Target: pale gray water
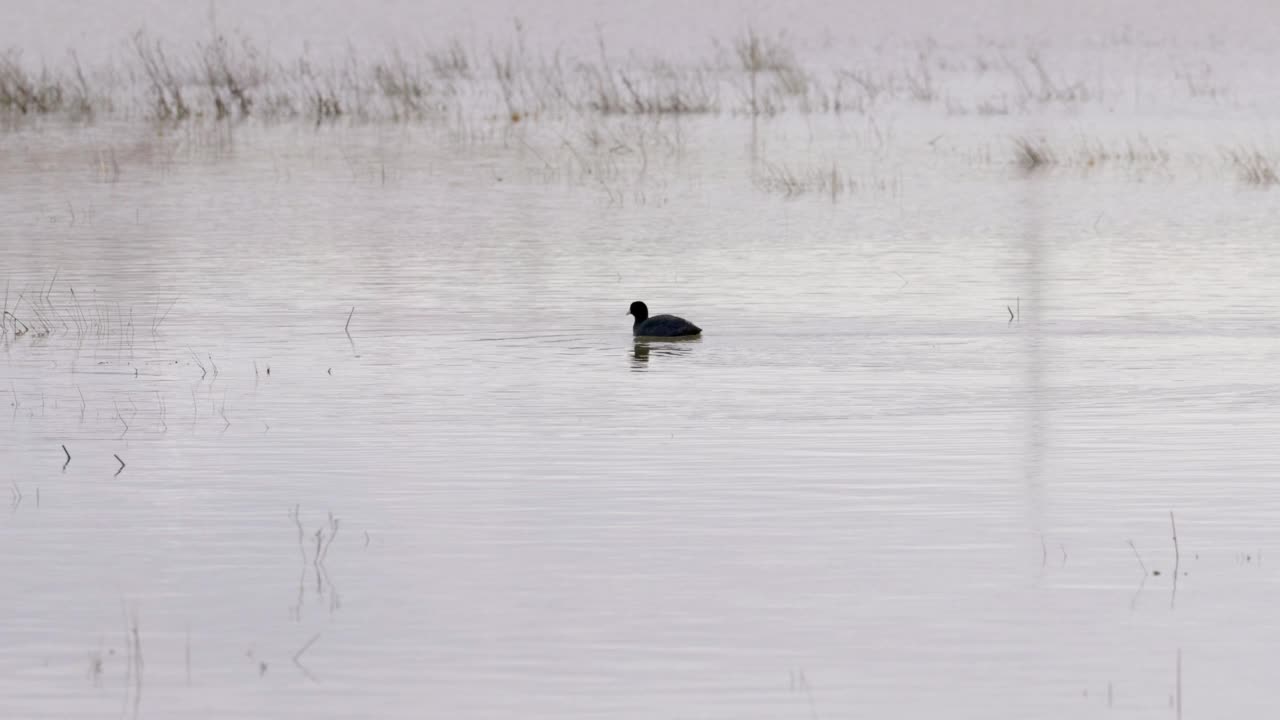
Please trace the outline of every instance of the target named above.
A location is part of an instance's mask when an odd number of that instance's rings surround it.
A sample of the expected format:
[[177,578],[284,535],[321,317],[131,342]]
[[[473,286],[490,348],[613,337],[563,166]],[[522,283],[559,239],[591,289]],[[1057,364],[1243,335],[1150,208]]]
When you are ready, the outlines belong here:
[[[0,525],[0,718],[229,717],[1166,718],[1185,717],[1266,717],[1275,703],[1267,669],[1277,660],[1275,549],[1280,307],[1276,191],[1244,184],[1214,156],[1200,107],[1172,115],[1072,113],[990,118],[895,110],[885,119],[784,116],[764,122],[758,140],[770,158],[822,170],[831,156],[856,186],[832,198],[813,190],[789,200],[753,180],[747,117],[601,121],[635,148],[599,182],[566,158],[554,126],[496,130],[477,142],[419,125],[189,127],[160,133],[145,122],[22,125],[0,134],[1,276],[18,317],[46,316],[52,333],[7,334],[0,369],[0,477],[13,495]],[[1038,129],[1120,143],[1143,133],[1171,149],[1168,163],[1116,162],[1023,175],[1011,164],[1010,137]],[[703,326],[700,342],[634,344],[625,310],[637,298]],[[1219,120],[1237,142],[1267,145],[1247,101],[1234,102]],[[1174,593],[1170,511],[1176,513],[1181,573]]]

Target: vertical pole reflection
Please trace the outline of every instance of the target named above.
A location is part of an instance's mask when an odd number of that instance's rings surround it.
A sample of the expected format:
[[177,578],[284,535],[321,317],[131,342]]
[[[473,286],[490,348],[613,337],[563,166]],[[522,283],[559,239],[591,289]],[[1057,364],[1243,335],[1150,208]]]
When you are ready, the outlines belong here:
[[[1032,530],[1044,535],[1045,490],[1043,476],[1046,436],[1046,402],[1044,340],[1042,330],[1042,306],[1047,248],[1044,237],[1045,189],[1049,179],[1040,166],[1023,166],[1021,179],[1024,190],[1023,205],[1023,248],[1025,256],[1022,297],[1025,301],[1020,303],[1017,323],[1022,334],[1026,356],[1024,405],[1026,421],[1025,427],[1026,439],[1024,461],[1024,473],[1027,495],[1029,522]],[[1021,322],[1025,313],[1027,322]]]

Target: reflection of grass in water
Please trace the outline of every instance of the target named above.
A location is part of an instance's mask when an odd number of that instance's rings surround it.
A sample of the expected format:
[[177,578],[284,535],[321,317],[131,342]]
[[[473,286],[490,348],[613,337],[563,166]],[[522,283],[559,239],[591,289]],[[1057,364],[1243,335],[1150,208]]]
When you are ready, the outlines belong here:
[[766,192],[780,195],[789,200],[805,195],[828,196],[833,203],[845,195],[867,193],[896,196],[901,192],[900,178],[893,176],[873,175],[860,178],[843,171],[834,161],[828,166],[793,166],[782,163],[763,161],[760,169],[753,178],[755,186]]
[[[1044,137],[1021,136],[1013,138],[1013,161],[1023,172],[1030,173],[1056,167],[1090,170],[1107,166],[1114,166],[1142,171],[1160,170],[1169,166],[1173,154],[1168,149],[1144,136],[1140,135],[1122,141],[1109,143],[1083,136],[1073,143],[1056,143]],[[1277,172],[1274,156],[1255,146],[1243,145],[1219,148],[1221,161],[1245,184],[1265,188],[1280,184],[1280,176]],[[1202,155],[1188,153],[1188,160],[1193,163],[1205,160]]]
[[[46,286],[13,293],[14,305],[10,306],[10,288],[7,283],[0,312],[0,338],[7,342],[25,337],[44,338],[61,334],[112,340],[127,344],[132,349],[139,322],[144,321],[144,311],[135,311],[134,306],[124,307],[119,303],[93,298],[86,300],[69,285],[65,294],[56,290],[57,272]],[[176,298],[164,305],[158,301],[150,310],[149,328],[152,335],[157,334],[177,302]]]
[[1073,144],[1056,145],[1045,137],[1023,136],[1012,138],[1014,163],[1025,172],[1032,172],[1045,168],[1057,166],[1089,169],[1107,165],[1119,165],[1140,169],[1153,169],[1167,166],[1171,158],[1170,151],[1141,135],[1119,142],[1107,143],[1100,140],[1081,137]]

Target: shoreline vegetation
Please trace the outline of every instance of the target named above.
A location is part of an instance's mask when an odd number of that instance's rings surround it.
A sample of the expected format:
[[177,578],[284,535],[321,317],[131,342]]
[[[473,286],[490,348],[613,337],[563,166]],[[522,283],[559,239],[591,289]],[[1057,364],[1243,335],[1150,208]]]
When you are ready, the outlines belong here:
[[[682,62],[621,53],[597,36],[594,51],[579,55],[532,50],[519,25],[507,42],[476,47],[455,39],[439,45],[361,54],[352,49],[323,61],[305,54],[281,59],[242,34],[211,32],[208,40],[180,43],[138,30],[109,59],[86,66],[72,50],[56,65],[29,62],[19,48],[0,51],[0,132],[47,126],[81,128],[99,123],[153,128],[159,136],[184,127],[214,133],[215,143],[226,143],[236,127],[295,125],[314,128],[400,124],[439,129],[468,144],[491,141],[526,151],[547,175],[599,184],[614,202],[621,199],[616,180],[626,163],[642,178],[654,162],[683,154],[685,121],[719,117],[750,137],[752,185],[785,198],[855,194],[897,195],[902,175],[886,158],[899,121],[917,127],[930,122],[927,152],[947,152],[979,164],[1003,164],[1027,175],[1053,168],[1090,171],[1103,166],[1163,175],[1174,165],[1216,168],[1247,186],[1266,188],[1280,184],[1280,157],[1249,124],[1259,111],[1246,101],[1261,91],[1232,87],[1233,72],[1215,69],[1241,59],[1217,50],[1165,50],[1155,61],[1156,50],[1121,40],[1084,52],[989,40],[954,47],[927,38],[836,50],[806,47],[783,34],[743,31]],[[861,126],[857,144],[873,158],[869,170],[820,149],[804,158],[768,158],[769,121],[783,116]],[[1203,116],[1232,118],[1210,145],[1191,148],[1169,132],[1171,117],[1188,129]],[[94,161],[105,180],[120,175],[115,150],[107,147]]]
[[1142,96],[1160,96],[1190,102],[1231,103],[1234,93],[1208,60],[1194,57],[1150,72],[1150,90],[1135,89],[1131,72],[1057,60],[1034,48],[986,41],[972,48],[948,47],[931,40],[858,49],[843,62],[806,62],[785,34],[741,33],[726,41],[711,41],[703,59],[679,63],[659,58],[620,57],[599,36],[595,55],[583,57],[532,51],[520,30],[505,46],[470,47],[456,39],[439,46],[388,50],[379,57],[359,57],[354,50],[327,61],[304,56],[280,59],[244,35],[215,33],[207,40],[182,45],[138,30],[112,59],[86,68],[73,50],[57,66],[28,62],[18,47],[0,51],[0,117],[11,127],[23,118],[60,117],[68,120],[123,119],[170,123],[189,121],[425,122],[477,119],[506,123],[588,114],[603,116],[772,116],[782,114],[866,114],[899,102],[934,107],[949,115],[1003,116],[1028,114],[1049,106],[1114,108],[1117,104],[1142,104]]

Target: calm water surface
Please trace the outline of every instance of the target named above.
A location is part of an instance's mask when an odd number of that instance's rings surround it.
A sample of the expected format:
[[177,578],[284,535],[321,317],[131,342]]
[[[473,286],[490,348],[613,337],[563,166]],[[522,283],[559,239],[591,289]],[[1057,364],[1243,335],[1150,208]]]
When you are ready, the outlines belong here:
[[[0,136],[1,251],[8,309],[37,329],[3,341],[0,474],[11,498],[0,523],[0,715],[13,718],[676,717],[1167,718],[1264,717],[1276,705],[1268,671],[1277,661],[1275,545],[1280,307],[1275,194],[1208,171],[1063,170],[1023,176],[1003,160],[982,162],[972,122],[939,149],[933,120],[900,119],[892,151],[846,169],[863,184],[835,199],[811,192],[788,201],[755,185],[746,121],[713,117],[681,125],[681,150],[606,183],[549,168],[545,144],[447,142],[429,128],[253,126],[160,133],[145,124],[19,127]],[[862,124],[789,118],[769,126],[773,154],[822,152],[866,135]],[[707,334],[692,343],[633,342],[626,307],[635,298],[698,322]],[[1001,143],[1020,120],[990,132]]]

